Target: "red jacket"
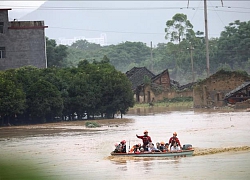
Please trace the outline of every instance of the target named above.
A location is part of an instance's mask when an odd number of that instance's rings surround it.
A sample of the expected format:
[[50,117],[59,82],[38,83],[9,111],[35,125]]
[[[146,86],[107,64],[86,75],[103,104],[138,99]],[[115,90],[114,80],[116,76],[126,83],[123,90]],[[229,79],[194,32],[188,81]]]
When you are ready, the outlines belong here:
[[142,139],[143,143],[143,147],[145,148],[147,144],[148,145],[149,142],[153,142],[152,141],[150,136],[144,136],[146,135],[142,136],[138,136],[137,134],[137,138],[138,138]]
[[181,147],[181,145],[179,139],[176,137],[172,137],[169,139],[169,143],[170,147],[174,145],[175,141],[177,145]]

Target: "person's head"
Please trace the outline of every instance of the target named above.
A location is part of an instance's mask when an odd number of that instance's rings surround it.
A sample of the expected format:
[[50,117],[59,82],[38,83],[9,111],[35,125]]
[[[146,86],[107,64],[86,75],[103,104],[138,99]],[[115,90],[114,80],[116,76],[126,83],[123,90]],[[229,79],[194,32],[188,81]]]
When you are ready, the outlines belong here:
[[148,135],[148,131],[146,129],[144,132],[144,135],[148,136],[146,135]]
[[151,142],[149,142],[148,147],[153,147],[153,143]]
[[124,140],[122,140],[121,143],[122,144],[124,145],[125,143],[126,145],[126,141]]
[[159,144],[162,146],[166,145],[165,144],[163,141]]
[[177,135],[177,133],[175,131],[173,134],[173,137],[176,137]]
[[168,148],[169,147],[169,143],[166,143],[165,146],[166,147]]

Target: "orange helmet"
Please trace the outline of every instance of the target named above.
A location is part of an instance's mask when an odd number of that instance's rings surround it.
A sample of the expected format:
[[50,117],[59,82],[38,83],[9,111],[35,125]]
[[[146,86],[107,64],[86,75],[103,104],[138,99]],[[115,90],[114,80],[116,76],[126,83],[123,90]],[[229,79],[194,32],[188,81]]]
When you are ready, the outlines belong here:
[[159,143],[162,145],[166,145],[165,144],[163,141]]
[[146,131],[145,129],[144,134],[148,133],[147,129]]
[[174,131],[173,135],[177,136],[177,133],[175,132]]

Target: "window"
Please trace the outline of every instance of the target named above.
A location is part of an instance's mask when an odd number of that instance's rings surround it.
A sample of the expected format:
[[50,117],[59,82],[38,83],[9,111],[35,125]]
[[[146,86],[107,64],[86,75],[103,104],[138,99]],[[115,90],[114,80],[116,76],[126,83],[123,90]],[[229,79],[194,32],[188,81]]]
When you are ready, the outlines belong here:
[[217,101],[221,100],[220,99],[220,95],[221,94],[217,93]]
[[5,58],[6,58],[6,52],[5,47],[0,47],[0,59]]
[[4,33],[4,23],[2,22],[0,22],[0,33]]

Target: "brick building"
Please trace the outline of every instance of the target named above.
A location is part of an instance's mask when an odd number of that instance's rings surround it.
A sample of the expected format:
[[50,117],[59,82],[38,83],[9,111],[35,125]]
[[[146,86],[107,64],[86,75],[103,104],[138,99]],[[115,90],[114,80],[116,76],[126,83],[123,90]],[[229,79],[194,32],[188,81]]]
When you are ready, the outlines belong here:
[[4,70],[13,68],[17,68],[30,65],[39,68],[47,68],[46,49],[46,44],[45,33],[44,29],[48,27],[44,25],[44,21],[9,21],[8,14],[9,9],[0,9],[0,70]]
[[200,82],[195,86],[194,91],[194,106],[195,108],[199,108],[208,107],[208,108],[215,107],[221,107],[226,105],[225,97],[227,97],[227,93],[228,93],[244,83],[248,81],[250,81],[250,78],[248,74],[240,73],[242,72],[221,70],[206,79]]
[[192,83],[182,86],[179,85],[179,83],[171,79],[170,78],[169,74],[168,69],[164,70],[164,71],[157,75],[155,75],[151,72],[145,67],[135,67],[125,73],[131,82],[132,86],[132,90],[134,94],[134,98],[136,102],[149,103],[164,100],[165,98],[172,99],[178,97],[192,97],[193,95],[193,87],[194,83]]

